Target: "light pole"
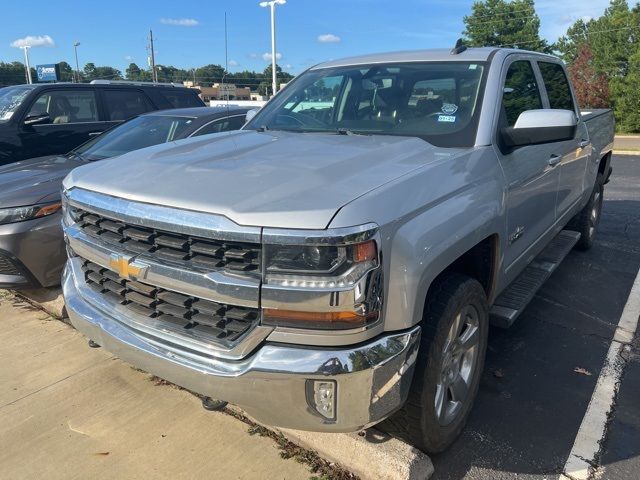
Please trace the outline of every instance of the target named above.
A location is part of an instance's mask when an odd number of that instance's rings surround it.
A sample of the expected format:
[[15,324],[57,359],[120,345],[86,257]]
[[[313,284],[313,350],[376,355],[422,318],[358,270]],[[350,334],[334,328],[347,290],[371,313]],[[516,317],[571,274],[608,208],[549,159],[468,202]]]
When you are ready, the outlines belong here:
[[275,25],[275,4],[284,5],[286,2],[286,0],[273,0],[269,1],[264,1],[259,4],[262,7],[270,7],[271,17],[271,32],[272,54],[272,85],[273,95],[277,94],[276,69],[276,48]]
[[76,83],[80,83],[80,76],[79,67],[78,56],[77,47],[80,46],[80,42],[74,42],[73,44],[75,53],[76,67]]
[[28,51],[31,47],[30,45],[25,45],[20,47],[20,48],[24,50],[25,61],[26,77],[28,84],[32,84],[32,78],[30,69],[30,65]]

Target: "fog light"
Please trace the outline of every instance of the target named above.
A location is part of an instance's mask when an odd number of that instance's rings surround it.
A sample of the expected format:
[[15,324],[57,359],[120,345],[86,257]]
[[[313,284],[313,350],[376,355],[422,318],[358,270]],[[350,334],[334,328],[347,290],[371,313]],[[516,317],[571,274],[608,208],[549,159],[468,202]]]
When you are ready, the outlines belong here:
[[307,401],[310,407],[311,407],[324,418],[328,420],[336,420],[336,381],[318,380],[307,380],[306,385]]

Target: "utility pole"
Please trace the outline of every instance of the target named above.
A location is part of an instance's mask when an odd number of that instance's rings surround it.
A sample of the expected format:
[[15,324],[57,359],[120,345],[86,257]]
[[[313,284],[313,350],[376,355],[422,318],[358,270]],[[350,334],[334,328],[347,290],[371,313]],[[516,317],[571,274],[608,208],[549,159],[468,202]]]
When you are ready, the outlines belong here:
[[76,83],[80,83],[80,75],[78,57],[77,47],[80,46],[80,42],[75,41],[73,45],[75,50],[76,70],[75,74],[76,79]]
[[30,68],[30,64],[29,60],[28,49],[32,47],[29,45],[25,45],[21,47],[20,48],[24,50],[25,62],[25,71],[26,69],[25,76],[26,80],[28,84],[32,84],[32,78]]
[[151,29],[149,38],[150,44],[149,49],[150,47],[150,58],[152,78],[153,82],[157,84],[158,80],[155,61],[155,55],[153,39],[153,33]]

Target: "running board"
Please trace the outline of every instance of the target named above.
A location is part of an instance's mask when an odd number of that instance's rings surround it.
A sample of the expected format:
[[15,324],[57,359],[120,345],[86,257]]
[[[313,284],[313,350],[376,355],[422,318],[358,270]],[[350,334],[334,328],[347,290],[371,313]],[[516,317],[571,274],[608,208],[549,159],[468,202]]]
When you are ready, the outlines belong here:
[[507,328],[511,326],[531,300],[542,285],[556,269],[578,241],[581,233],[567,230],[562,230],[545,248],[499,296],[495,301],[490,311],[491,324],[498,327]]

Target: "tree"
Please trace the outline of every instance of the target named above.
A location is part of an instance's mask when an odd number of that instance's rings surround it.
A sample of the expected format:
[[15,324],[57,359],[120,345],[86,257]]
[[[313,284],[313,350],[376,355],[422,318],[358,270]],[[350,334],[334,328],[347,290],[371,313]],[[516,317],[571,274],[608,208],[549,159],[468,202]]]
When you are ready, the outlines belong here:
[[210,85],[214,83],[220,83],[225,73],[225,69],[221,65],[213,64],[209,64],[196,69],[195,72],[196,81],[201,83]]
[[475,47],[490,46],[500,46],[545,52],[549,52],[550,48],[546,41],[539,36],[540,20],[535,10],[534,0],[485,0],[473,2],[471,15],[464,17],[465,30],[463,34],[467,45]]
[[87,63],[84,68],[84,78],[88,81],[99,79],[110,80],[123,80],[122,73],[117,69],[112,67],[106,66],[97,66],[93,63]]
[[597,71],[593,64],[593,53],[589,44],[585,42],[577,47],[577,56],[568,68],[568,72],[573,84],[579,106],[582,108],[607,108],[610,104],[610,92],[608,78],[602,73]]
[[[585,22],[579,21],[570,27],[566,35],[559,40],[557,47],[570,69],[577,72],[580,67],[580,63],[586,60],[581,57],[581,45],[587,45],[591,52],[592,56],[588,63],[596,74],[606,78],[610,89],[610,99],[609,106],[613,106],[619,131],[632,132],[640,132],[640,120],[636,113],[640,108],[638,101],[638,81],[637,62],[640,58],[640,5],[630,9],[626,0],[611,0],[610,4],[601,17]],[[578,61],[578,67],[572,66]]]
[[60,77],[57,81],[68,82],[72,82],[74,79],[74,71],[70,64],[64,61],[60,61],[58,65]]
[[636,49],[635,53],[629,57],[629,70],[627,74],[615,84],[613,88],[614,94],[617,98],[615,105],[614,112],[616,117],[618,129],[623,132],[634,133],[640,133],[640,49]]
[[[10,63],[0,62],[0,86],[7,85],[14,85],[26,83],[25,74],[25,67],[23,63],[15,61]],[[32,78],[36,80],[36,72],[32,67]]]

